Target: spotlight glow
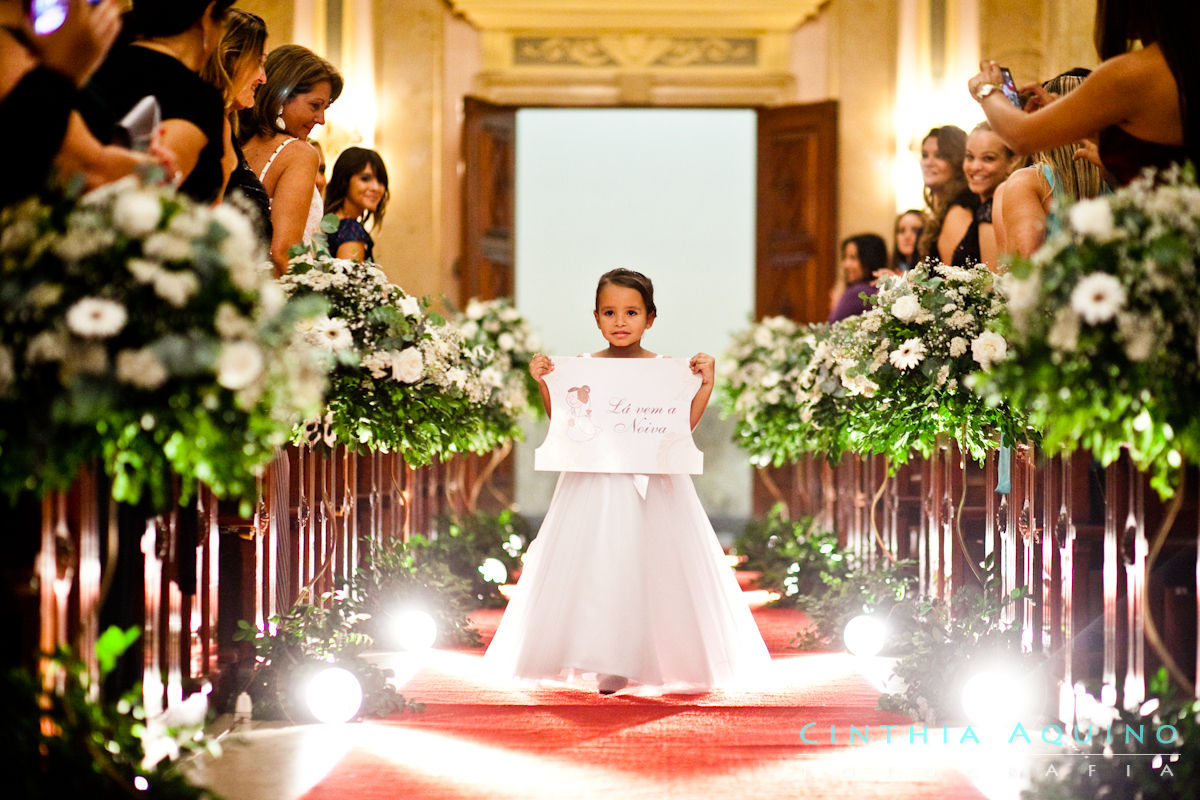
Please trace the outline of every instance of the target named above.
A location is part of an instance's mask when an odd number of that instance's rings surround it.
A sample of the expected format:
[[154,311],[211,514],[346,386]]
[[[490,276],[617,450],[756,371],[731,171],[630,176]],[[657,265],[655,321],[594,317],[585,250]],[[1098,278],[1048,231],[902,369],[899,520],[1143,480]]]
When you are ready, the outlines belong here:
[[409,609],[396,614],[393,626],[393,635],[397,646],[408,651],[416,651],[430,649],[437,638],[437,627],[433,618],[426,612],[413,609]]
[[306,691],[306,700],[310,711],[317,720],[324,723],[344,723],[354,718],[360,710],[363,698],[362,688],[357,678],[349,671],[339,667],[329,667],[321,670],[309,682]]
[[848,651],[856,656],[869,657],[877,655],[883,648],[886,642],[888,634],[887,628],[884,622],[876,617],[867,615],[861,615],[851,619],[846,625],[843,638]]
[[498,559],[493,557],[489,557],[483,561],[478,570],[479,573],[485,581],[501,585],[507,582],[508,576],[508,572],[506,567],[503,562]]
[[1009,729],[1026,716],[1031,704],[1030,685],[1013,670],[995,667],[982,670],[971,677],[963,687],[962,696],[963,708],[969,722],[975,727]]

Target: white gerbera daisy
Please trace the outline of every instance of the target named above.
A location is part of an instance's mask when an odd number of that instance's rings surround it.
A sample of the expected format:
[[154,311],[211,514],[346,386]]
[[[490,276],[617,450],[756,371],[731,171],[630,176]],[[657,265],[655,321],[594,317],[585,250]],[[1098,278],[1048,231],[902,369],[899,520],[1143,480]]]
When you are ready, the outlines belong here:
[[1083,277],[1072,291],[1070,298],[1071,307],[1089,324],[1094,325],[1112,319],[1125,304],[1126,292],[1116,277],[1105,272],[1096,272]]
[[71,306],[66,315],[66,321],[69,329],[77,335],[87,338],[104,338],[114,335],[122,330],[127,320],[127,311],[123,305],[113,300],[95,297],[84,297]]
[[339,351],[353,346],[354,342],[348,323],[344,319],[337,317],[332,318],[324,317],[318,319],[314,324],[310,333],[310,341],[317,345],[333,351]]
[[889,360],[897,369],[908,370],[920,363],[925,358],[926,350],[924,343],[918,338],[913,337],[905,341],[895,350],[890,353]]

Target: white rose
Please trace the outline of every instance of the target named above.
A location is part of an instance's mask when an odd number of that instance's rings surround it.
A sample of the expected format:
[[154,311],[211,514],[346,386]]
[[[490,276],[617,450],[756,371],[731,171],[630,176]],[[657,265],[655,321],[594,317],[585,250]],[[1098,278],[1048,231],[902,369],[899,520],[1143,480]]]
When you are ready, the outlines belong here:
[[509,323],[514,322],[520,317],[519,312],[514,308],[510,306],[505,306],[498,312],[501,320]]
[[913,295],[904,295],[896,300],[891,307],[892,314],[902,322],[910,322],[916,319],[922,310],[918,299]]
[[417,298],[410,296],[405,296],[398,301],[398,307],[405,316],[410,317],[418,317],[421,312],[421,307],[420,302]]
[[1070,208],[1069,217],[1071,227],[1077,232],[1085,236],[1093,236],[1102,240],[1106,240],[1114,234],[1114,220],[1112,210],[1107,200],[1098,198],[1082,200]]
[[422,378],[424,367],[424,361],[419,349],[410,346],[401,351],[393,357],[392,364],[393,379],[406,383],[414,383]]
[[276,280],[267,280],[259,288],[259,303],[263,313],[267,317],[272,317],[281,312],[287,301],[287,297],[281,285]]
[[985,371],[990,369],[993,364],[1004,359],[1007,354],[1007,347],[1006,340],[1000,335],[992,331],[983,331],[971,344],[972,357]]
[[514,337],[509,332],[503,332],[497,337],[497,342],[501,350],[505,352],[510,352],[515,348],[516,344]]
[[460,330],[465,338],[470,339],[474,337],[478,333],[479,329],[478,323],[472,320],[469,320],[461,326]]
[[151,192],[137,190],[119,193],[113,208],[113,222],[122,231],[132,237],[141,237],[156,229],[162,217],[162,207],[160,199]]
[[469,302],[465,313],[468,319],[477,320],[481,318],[486,314],[487,308],[485,304],[474,298],[472,298]]
[[126,263],[126,267],[138,282],[143,283],[152,283],[161,270],[161,265],[156,262],[141,258],[130,258]]
[[116,372],[118,380],[142,389],[153,390],[159,388],[169,377],[168,370],[161,360],[152,350],[144,348],[137,350],[125,349],[118,353],[116,359]]
[[236,391],[246,388],[260,376],[265,365],[263,353],[255,343],[243,340],[225,344],[222,348],[216,362],[217,379],[219,384],[225,388]]

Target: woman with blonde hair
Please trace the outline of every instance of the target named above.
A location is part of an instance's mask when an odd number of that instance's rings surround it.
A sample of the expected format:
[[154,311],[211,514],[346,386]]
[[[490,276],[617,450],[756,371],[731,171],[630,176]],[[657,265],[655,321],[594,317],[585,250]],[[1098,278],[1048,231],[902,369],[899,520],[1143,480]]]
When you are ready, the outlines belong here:
[[220,42],[201,72],[201,77],[222,91],[226,113],[222,167],[225,175],[224,198],[238,198],[255,210],[260,236],[269,244],[271,236],[270,215],[270,200],[261,182],[250,168],[237,141],[238,121],[237,112],[253,106],[256,88],[266,81],[264,65],[267,30],[265,22],[257,15],[234,8],[228,12],[225,32]]
[[[993,213],[997,243],[1000,253],[1011,253],[1028,257],[1039,247],[1056,226],[1055,209],[1068,202],[1097,197],[1107,190],[1100,167],[1076,155],[1080,148],[1078,143],[1069,143],[1034,154],[1032,165],[1016,171],[996,192]],[[1051,95],[1062,96],[1076,89],[1090,73],[1088,69],[1076,68],[1047,81],[1042,87]]]
[[272,226],[271,257],[279,274],[287,270],[289,248],[296,244],[308,242],[318,229],[323,212],[323,203],[316,186],[319,156],[307,139],[314,127],[325,123],[325,111],[339,96],[343,87],[343,78],[328,61],[300,45],[285,45],[271,50],[265,62],[266,82],[256,93],[254,105],[239,114],[243,147],[247,160],[270,196]]

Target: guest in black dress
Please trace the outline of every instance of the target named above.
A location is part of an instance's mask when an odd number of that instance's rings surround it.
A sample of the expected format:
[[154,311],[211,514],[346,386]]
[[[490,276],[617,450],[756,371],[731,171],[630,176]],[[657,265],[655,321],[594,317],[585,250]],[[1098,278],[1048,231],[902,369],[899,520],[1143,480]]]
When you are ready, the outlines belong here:
[[326,191],[325,212],[336,214],[340,219],[338,229],[328,237],[329,252],[336,257],[355,260],[373,261],[373,240],[366,228],[369,223],[373,231],[381,224],[389,196],[387,172],[382,159],[377,151],[351,146],[340,155],[334,165]]
[[963,167],[970,190],[980,199],[980,204],[966,233],[955,249],[950,264],[966,266],[982,263],[994,271],[998,268],[996,238],[992,218],[993,198],[998,187],[1017,169],[1023,166],[1023,159],[1013,153],[985,121],[976,126],[968,137]]
[[917,244],[925,224],[925,217],[923,212],[918,209],[908,209],[897,216],[894,223],[891,269],[898,274],[906,272],[916,265],[918,258]]
[[925,186],[924,193],[927,206],[926,222],[918,243],[918,260],[932,257],[948,264],[952,262],[953,251],[968,230],[980,201],[969,189],[962,167],[965,154],[966,133],[955,125],[945,125],[931,130],[922,142],[921,165]]
[[255,90],[267,80],[264,66],[267,29],[265,22],[256,15],[235,8],[228,11],[226,31],[220,43],[201,72],[203,78],[221,90],[225,101],[226,119],[224,134],[223,170],[228,175],[223,198],[251,210],[260,238],[269,245],[271,238],[270,199],[264,187],[248,164],[238,142],[238,111],[254,106]]
[[102,142],[112,141],[116,124],[145,96],[154,96],[161,110],[162,125],[159,134],[162,144],[174,154],[180,191],[198,201],[211,204],[219,199],[225,179],[221,162],[223,151],[224,102],[219,91],[200,77],[198,73],[220,41],[231,0],[134,0],[132,12],[127,16],[126,25],[135,41],[116,47],[85,89],[80,109],[92,133]]

